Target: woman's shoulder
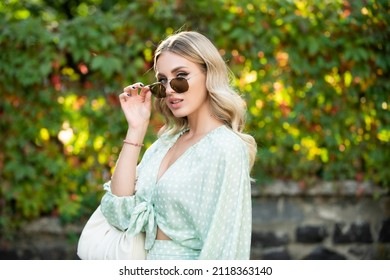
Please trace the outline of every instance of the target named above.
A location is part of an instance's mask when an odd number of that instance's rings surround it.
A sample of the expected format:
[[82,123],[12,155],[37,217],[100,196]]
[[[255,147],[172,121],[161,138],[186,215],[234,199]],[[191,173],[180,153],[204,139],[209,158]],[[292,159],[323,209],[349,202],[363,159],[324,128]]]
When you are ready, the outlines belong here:
[[247,147],[244,141],[231,129],[225,125],[222,125],[209,133],[206,143],[213,152],[218,153],[218,152],[226,154],[233,153],[237,153],[246,152]]

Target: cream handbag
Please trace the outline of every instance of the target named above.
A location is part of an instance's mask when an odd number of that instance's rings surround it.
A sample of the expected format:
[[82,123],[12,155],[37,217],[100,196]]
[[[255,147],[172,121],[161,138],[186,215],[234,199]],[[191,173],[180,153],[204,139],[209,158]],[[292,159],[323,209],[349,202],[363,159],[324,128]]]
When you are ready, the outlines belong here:
[[77,255],[83,260],[146,260],[146,251],[144,247],[145,243],[145,236],[143,232],[133,236],[124,231],[121,231],[109,224],[101,211],[100,206],[99,206],[89,219],[83,229],[78,242]]

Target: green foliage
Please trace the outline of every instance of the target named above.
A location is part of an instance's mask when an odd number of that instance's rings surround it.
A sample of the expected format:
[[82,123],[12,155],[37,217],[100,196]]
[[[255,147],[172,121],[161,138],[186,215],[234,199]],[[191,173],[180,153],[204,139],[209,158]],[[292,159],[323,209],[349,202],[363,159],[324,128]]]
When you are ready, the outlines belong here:
[[[347,179],[370,180],[388,190],[390,175],[387,167],[390,157],[389,91],[390,47],[389,7],[386,1],[275,1],[131,1],[114,1],[95,0],[83,1],[8,1],[0,3],[0,125],[2,137],[0,144],[0,228],[16,227],[24,221],[43,215],[58,215],[67,223],[92,212],[102,195],[102,183],[109,179],[121,146],[121,140],[127,128],[117,98],[123,87],[129,83],[140,81],[146,84],[153,81],[152,64],[153,51],[161,39],[179,29],[197,30],[206,34],[217,45],[236,77],[233,82],[246,99],[249,108],[247,131],[254,135],[259,145],[259,151],[253,174],[259,183],[272,178],[294,179],[304,182],[317,179],[332,180]],[[160,116],[153,114],[152,125],[146,139],[147,146],[152,143],[161,124]]]

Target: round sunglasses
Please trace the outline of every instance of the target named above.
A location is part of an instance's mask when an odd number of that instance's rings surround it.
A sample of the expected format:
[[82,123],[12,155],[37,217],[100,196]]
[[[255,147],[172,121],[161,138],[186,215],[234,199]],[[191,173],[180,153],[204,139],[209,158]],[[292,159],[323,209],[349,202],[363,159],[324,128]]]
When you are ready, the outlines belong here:
[[[187,91],[188,91],[189,87],[188,80],[192,77],[188,78],[181,77],[172,78],[169,82],[170,87],[177,93],[183,93]],[[165,85],[167,82],[158,82],[148,85],[148,86],[152,94],[157,98],[165,98],[166,96],[166,89]]]

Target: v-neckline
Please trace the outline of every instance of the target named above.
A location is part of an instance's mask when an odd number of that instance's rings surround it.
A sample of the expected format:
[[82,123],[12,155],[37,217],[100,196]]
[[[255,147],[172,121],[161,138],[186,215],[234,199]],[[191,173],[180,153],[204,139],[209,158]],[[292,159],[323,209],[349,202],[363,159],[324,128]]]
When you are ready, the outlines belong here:
[[186,154],[210,135],[211,133],[224,126],[225,125],[221,125],[213,129],[208,132],[197,141],[191,145],[174,161],[170,164],[162,174],[160,174],[161,165],[170,150],[175,144],[181,136],[189,130],[189,128],[185,129],[178,133],[169,146],[163,155],[159,162],[156,177],[156,185],[158,185],[161,180],[165,175],[167,173],[172,169],[175,164],[183,158]]
[[170,144],[159,162],[158,167],[156,178],[156,183],[158,184],[167,172],[183,155],[187,153],[187,152],[192,146],[192,145],[185,150],[181,155],[166,168],[164,172],[160,174],[161,166],[164,160],[168,153],[171,149],[176,143],[182,135],[183,135],[190,130],[189,129],[188,127],[177,134],[176,137],[174,137],[172,142]]

